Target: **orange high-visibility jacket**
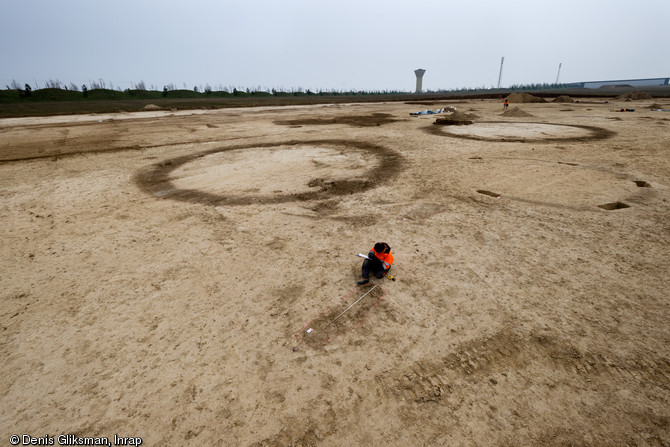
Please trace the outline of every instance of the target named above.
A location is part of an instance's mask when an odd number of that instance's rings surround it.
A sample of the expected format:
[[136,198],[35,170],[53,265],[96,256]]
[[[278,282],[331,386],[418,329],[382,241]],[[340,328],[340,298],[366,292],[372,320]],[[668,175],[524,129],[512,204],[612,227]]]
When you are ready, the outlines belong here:
[[379,253],[375,251],[373,246],[371,250],[375,255],[382,263],[385,270],[388,270],[391,266],[394,260],[394,259],[393,255],[389,252],[390,253]]

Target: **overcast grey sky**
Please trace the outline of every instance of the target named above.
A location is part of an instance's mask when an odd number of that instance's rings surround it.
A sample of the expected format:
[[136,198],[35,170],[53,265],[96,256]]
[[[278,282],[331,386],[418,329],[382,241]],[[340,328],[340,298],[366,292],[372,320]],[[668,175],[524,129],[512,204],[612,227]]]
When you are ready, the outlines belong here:
[[191,89],[195,85],[248,87],[325,90],[414,90],[416,68],[426,68],[423,84],[424,90],[497,86],[501,57],[505,58],[501,85],[554,82],[561,62],[560,82],[626,79],[670,76],[670,0],[566,0],[562,1],[512,0],[239,0],[111,0],[1,0],[0,29],[0,88],[15,81],[41,87],[50,79],[79,85],[100,79],[124,89],[141,80],[160,89],[168,83]]

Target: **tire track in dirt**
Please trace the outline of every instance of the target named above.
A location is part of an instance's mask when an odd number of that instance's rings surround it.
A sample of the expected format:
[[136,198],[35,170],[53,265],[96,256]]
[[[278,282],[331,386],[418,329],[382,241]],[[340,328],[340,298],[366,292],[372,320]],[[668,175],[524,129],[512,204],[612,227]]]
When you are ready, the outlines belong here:
[[504,331],[490,337],[462,345],[453,352],[439,360],[419,361],[404,369],[382,373],[376,377],[381,393],[410,403],[439,402],[447,395],[454,383],[465,379],[485,376],[508,370],[524,370],[537,361],[548,365],[555,370],[563,371],[569,375],[588,376],[610,376],[618,381],[641,383],[670,390],[670,360],[664,357],[652,358],[644,356],[624,358],[588,351],[582,352],[568,344],[543,335],[523,337]]
[[[665,357],[650,357],[644,356],[622,357],[587,351],[581,351],[568,343],[545,335],[517,335],[506,329],[489,337],[477,339],[459,346],[452,352],[438,360],[420,360],[406,367],[390,370],[377,374],[366,389],[371,402],[380,398],[393,399],[402,407],[429,404],[446,406],[452,411],[457,411],[467,399],[456,389],[465,382],[488,380],[495,384],[496,380],[491,376],[509,371],[523,371],[542,363],[557,373],[589,381],[597,377],[616,383],[631,383],[661,388],[670,392],[670,360]],[[317,443],[339,431],[338,418],[330,406],[321,419],[318,410],[298,423],[286,424],[282,431],[255,444],[255,446],[275,446],[303,442]],[[348,412],[358,412],[360,408],[349,408]]]

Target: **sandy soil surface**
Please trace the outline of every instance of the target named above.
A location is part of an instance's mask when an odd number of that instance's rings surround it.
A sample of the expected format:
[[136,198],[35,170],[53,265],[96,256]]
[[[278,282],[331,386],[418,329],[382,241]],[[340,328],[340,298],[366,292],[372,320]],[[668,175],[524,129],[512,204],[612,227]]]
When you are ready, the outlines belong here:
[[[291,445],[668,446],[670,439],[670,114],[648,110],[646,102],[514,104],[531,116],[505,117],[499,101],[434,103],[479,116],[471,126],[435,126],[435,116],[408,116],[426,106],[392,103],[319,106],[0,120],[0,317],[0,445],[8,445],[9,435],[141,436],[145,445]],[[392,272],[396,278],[358,287],[361,258],[378,240],[390,243],[396,260]],[[636,112],[614,113],[618,107],[636,108]]]

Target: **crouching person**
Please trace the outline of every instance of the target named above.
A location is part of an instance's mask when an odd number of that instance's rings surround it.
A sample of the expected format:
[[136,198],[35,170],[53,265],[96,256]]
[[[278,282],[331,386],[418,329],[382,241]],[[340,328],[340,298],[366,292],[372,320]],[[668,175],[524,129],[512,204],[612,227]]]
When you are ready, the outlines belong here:
[[370,282],[369,276],[371,272],[373,274],[378,278],[383,278],[388,272],[394,260],[390,246],[384,242],[377,242],[368,254],[367,259],[364,260],[362,266],[362,279],[358,281],[359,286]]

